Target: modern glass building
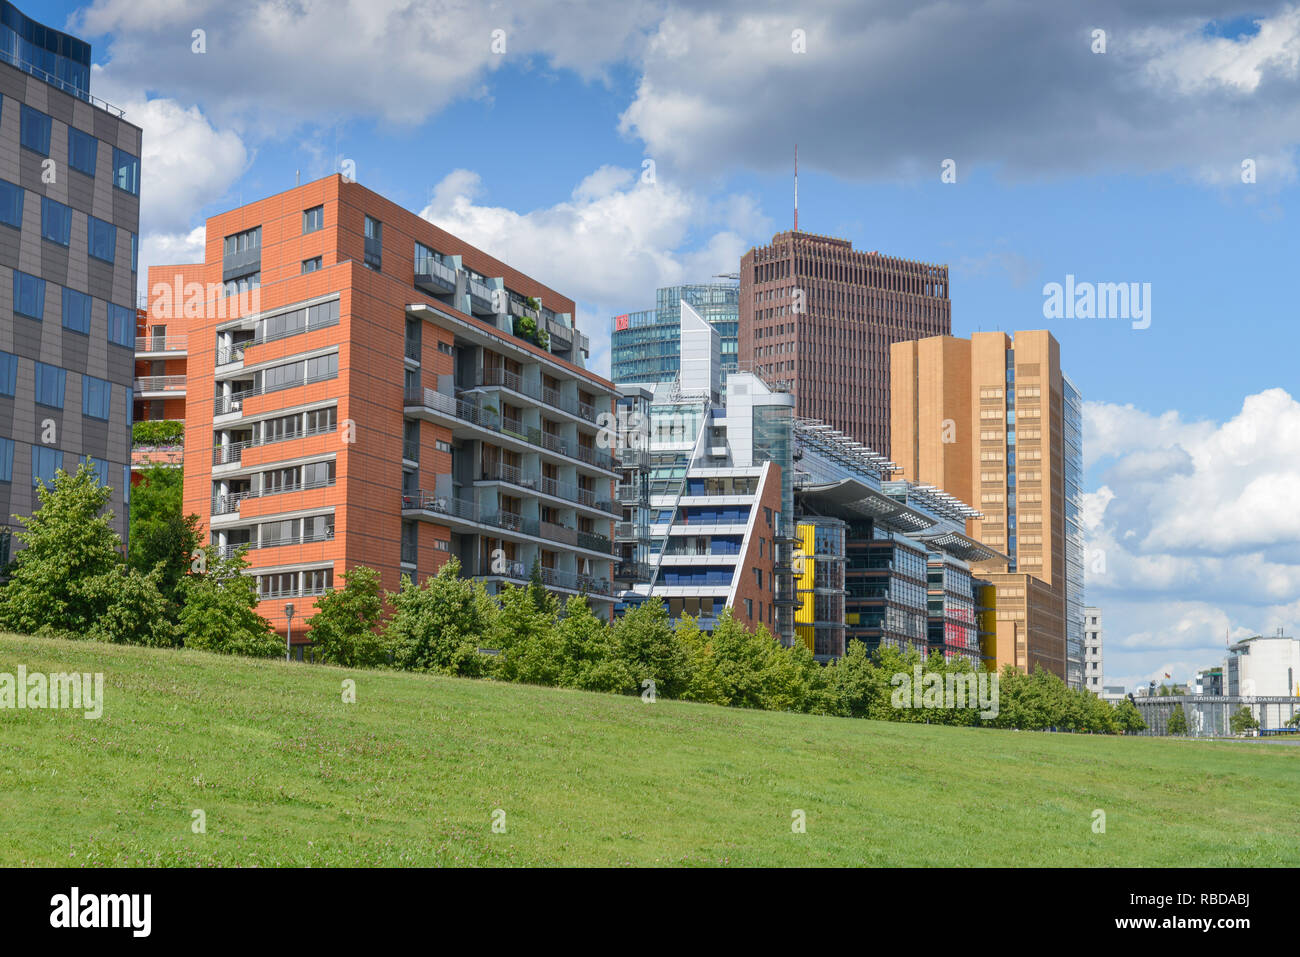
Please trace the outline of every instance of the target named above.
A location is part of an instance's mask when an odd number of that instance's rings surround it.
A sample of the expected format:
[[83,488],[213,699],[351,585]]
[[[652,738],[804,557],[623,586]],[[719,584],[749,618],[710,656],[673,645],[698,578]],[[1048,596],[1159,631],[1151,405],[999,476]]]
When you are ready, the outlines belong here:
[[7,0],[0,0],[0,60],[37,77],[58,89],[83,99],[89,98],[90,78],[90,45],[77,38],[50,28],[26,16]]
[[673,381],[680,370],[681,301],[685,301],[719,332],[723,375],[737,367],[739,287],[736,283],[711,283],[707,284],[689,284],[657,289],[655,309],[615,316],[613,322],[611,360],[611,378],[618,383],[653,383]]
[[0,255],[0,288],[8,289],[0,313],[0,516],[0,562],[8,559],[11,515],[30,515],[39,503],[37,486],[52,484],[59,469],[74,473],[83,462],[93,468],[101,484],[114,489],[109,500],[114,529],[124,540],[127,536],[135,355],[141,130],[89,94],[90,46],[26,17],[11,4],[0,0]]

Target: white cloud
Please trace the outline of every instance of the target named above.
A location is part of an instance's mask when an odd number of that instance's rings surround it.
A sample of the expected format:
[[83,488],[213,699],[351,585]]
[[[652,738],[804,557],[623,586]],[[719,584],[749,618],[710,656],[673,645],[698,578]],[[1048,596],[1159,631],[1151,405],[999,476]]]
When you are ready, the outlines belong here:
[[1228,88],[1240,94],[1254,93],[1269,74],[1282,78],[1295,79],[1300,65],[1300,8],[1288,8],[1274,17],[1255,20],[1259,30],[1254,34],[1235,38],[1206,35],[1193,20],[1184,30],[1154,29],[1140,32],[1134,40],[1134,47],[1145,51],[1149,57],[1146,67],[1148,74],[1159,82],[1172,85],[1180,94],[1189,95],[1216,88]]
[[204,226],[195,224],[203,209],[225,197],[251,163],[251,151],[235,129],[215,127],[196,105],[187,107],[172,98],[148,97],[143,90],[123,82],[117,70],[95,66],[91,85],[98,95],[124,110],[128,121],[142,128],[142,179],[140,219],[139,279],[142,293],[150,265],[202,260]]
[[682,282],[705,281],[718,272],[734,272],[743,252],[754,242],[754,231],[771,228],[747,196],[731,196],[713,203],[662,180],[652,184],[641,181],[640,171],[604,166],[583,178],[567,201],[523,213],[478,202],[485,192],[480,176],[468,170],[451,171],[435,188],[432,202],[420,215],[574,299],[579,304],[578,327],[592,339],[592,368],[607,372],[608,328],[611,315],[653,306],[655,288]]
[[1092,402],[1085,404],[1085,443],[1102,483],[1085,496],[1081,519],[1088,545],[1086,601],[1103,607],[1107,629],[1107,681],[1129,669],[1132,677],[1193,662],[1197,667],[1218,663],[1226,633],[1235,639],[1281,626],[1294,632],[1300,613],[1300,403],[1283,389],[1275,388],[1245,397],[1240,412],[1225,422],[1186,422],[1174,411],[1155,417],[1131,407]]
[[[401,125],[421,122],[460,98],[486,98],[488,76],[507,62],[533,66],[533,59],[598,79],[608,63],[635,56],[643,33],[655,20],[662,4],[639,2],[613,4],[592,0],[500,6],[469,0],[311,0],[294,4],[271,0],[98,0],[71,23],[82,36],[112,35],[108,58],[129,81],[146,88],[165,75],[172,95],[197,104],[223,124],[237,117],[271,135],[305,123],[327,123],[342,115],[374,116]],[[202,29],[206,53],[195,53],[192,32]]]

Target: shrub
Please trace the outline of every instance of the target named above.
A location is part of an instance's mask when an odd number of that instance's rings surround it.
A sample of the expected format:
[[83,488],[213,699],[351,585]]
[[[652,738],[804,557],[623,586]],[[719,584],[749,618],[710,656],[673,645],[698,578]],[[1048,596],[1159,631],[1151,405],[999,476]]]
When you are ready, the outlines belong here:
[[133,423],[132,428],[133,445],[144,446],[154,446],[183,444],[185,428],[184,422],[176,420],[146,420]]

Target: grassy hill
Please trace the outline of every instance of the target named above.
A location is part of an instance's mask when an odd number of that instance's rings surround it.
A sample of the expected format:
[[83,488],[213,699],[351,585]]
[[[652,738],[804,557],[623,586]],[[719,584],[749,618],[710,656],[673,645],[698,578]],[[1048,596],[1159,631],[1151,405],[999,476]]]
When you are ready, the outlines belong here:
[[[71,711],[0,710],[0,865],[548,865],[1300,865],[1300,817],[1296,816],[1300,748],[1266,744],[1060,735],[908,725],[769,713],[424,676],[238,660],[205,654],[0,636],[0,672],[103,671],[107,704],[99,721]],[[792,810],[806,812],[806,834],[791,833]],[[356,704],[342,703],[345,678],[356,679]],[[192,811],[206,813],[206,834],[191,833]],[[1106,813],[1106,833],[1092,832],[1094,808]],[[505,810],[505,833],[492,833],[493,810]]]

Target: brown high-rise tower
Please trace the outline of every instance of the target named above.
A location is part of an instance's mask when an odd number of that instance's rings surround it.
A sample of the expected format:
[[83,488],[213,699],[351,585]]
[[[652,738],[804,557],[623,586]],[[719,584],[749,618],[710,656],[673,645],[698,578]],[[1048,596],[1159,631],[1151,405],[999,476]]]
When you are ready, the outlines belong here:
[[768,381],[788,388],[796,397],[796,414],[824,421],[883,454],[889,448],[890,412],[889,364],[891,343],[951,333],[948,267],[853,250],[850,241],[790,230],[774,236],[770,245],[752,248],[741,260],[738,348],[741,369],[753,369]]

